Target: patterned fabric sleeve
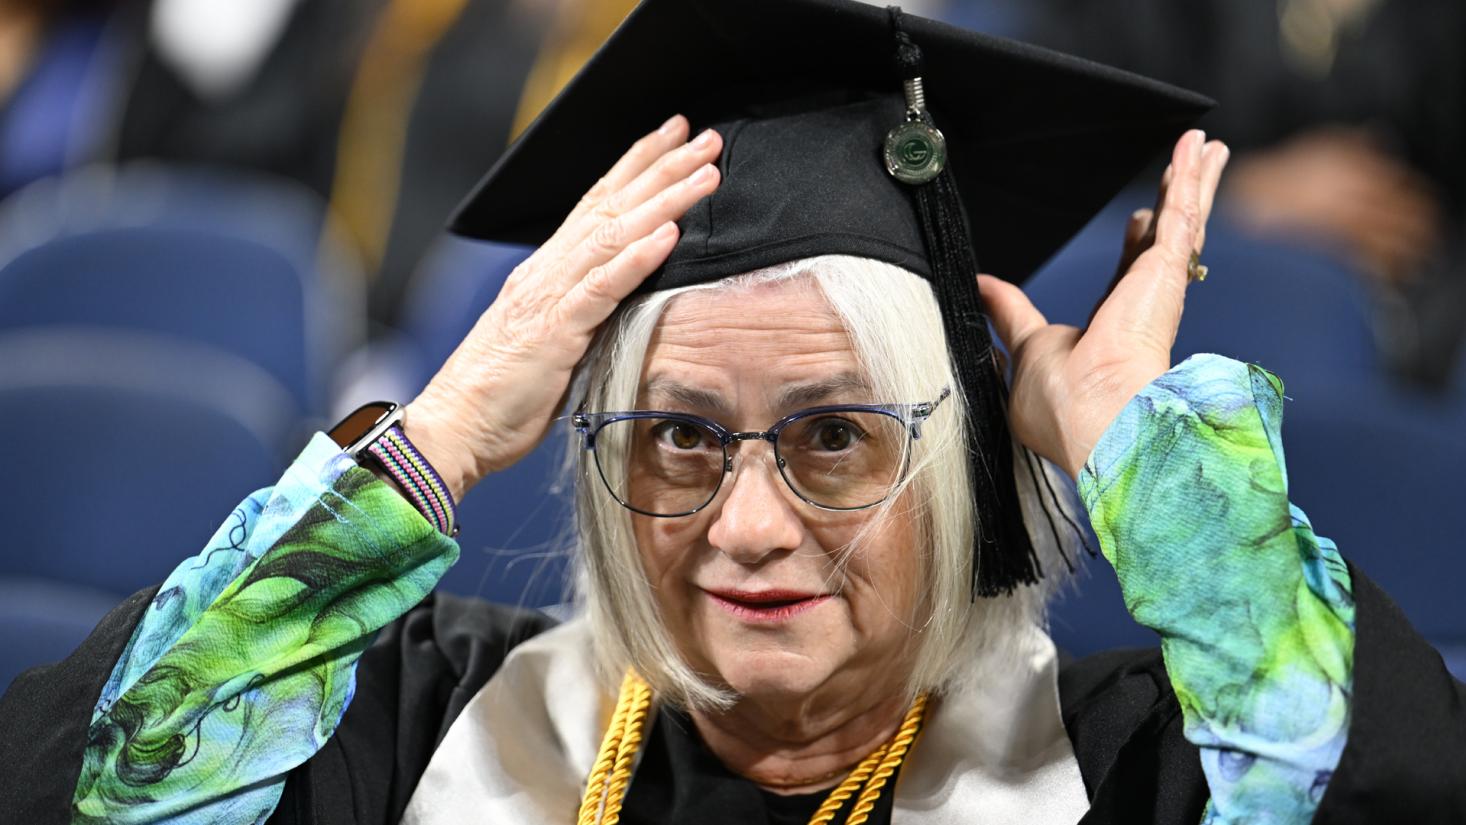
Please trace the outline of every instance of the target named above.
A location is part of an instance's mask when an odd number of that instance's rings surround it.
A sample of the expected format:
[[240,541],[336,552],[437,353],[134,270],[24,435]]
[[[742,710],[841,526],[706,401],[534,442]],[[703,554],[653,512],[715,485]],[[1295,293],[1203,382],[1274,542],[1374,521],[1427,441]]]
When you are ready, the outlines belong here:
[[135,630],[95,706],[82,769],[73,800],[73,822],[258,823],[278,804],[286,773],[313,755],[333,733],[354,693],[356,661],[378,631],[425,597],[457,557],[459,550],[392,489],[358,467],[326,437],[318,434],[275,487],[255,493],[238,506],[199,555],[185,561],[170,575]]
[[1303,513],[1289,503],[1280,434],[1283,390],[1277,378],[1259,368],[1214,355],[1193,356],[1145,388],[1107,430],[1081,473],[1078,485],[1105,555],[1116,570],[1127,607],[1137,621],[1159,632],[1167,671],[1183,711],[1186,738],[1199,747],[1211,796],[1206,823],[1304,823],[1310,821],[1344,748],[1349,723],[1354,644],[1354,609],[1348,572],[1333,543],[1316,535]]

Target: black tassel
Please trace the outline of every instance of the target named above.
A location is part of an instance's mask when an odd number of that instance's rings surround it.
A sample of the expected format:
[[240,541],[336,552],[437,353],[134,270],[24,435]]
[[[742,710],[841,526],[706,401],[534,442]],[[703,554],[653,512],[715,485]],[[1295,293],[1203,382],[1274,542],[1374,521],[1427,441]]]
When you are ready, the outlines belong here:
[[[1014,470],[1013,444],[1007,420],[1007,391],[976,282],[977,263],[963,207],[948,161],[933,179],[913,187],[932,272],[931,279],[937,297],[957,377],[968,403],[971,439],[968,449],[976,519],[972,595],[988,597],[1012,593],[1018,586],[1034,584],[1042,577],[1041,565],[1024,524]],[[921,77],[922,51],[901,28],[900,10],[892,6],[890,13],[896,44],[896,66],[911,95],[910,83]],[[915,115],[935,130],[929,114],[922,107]]]

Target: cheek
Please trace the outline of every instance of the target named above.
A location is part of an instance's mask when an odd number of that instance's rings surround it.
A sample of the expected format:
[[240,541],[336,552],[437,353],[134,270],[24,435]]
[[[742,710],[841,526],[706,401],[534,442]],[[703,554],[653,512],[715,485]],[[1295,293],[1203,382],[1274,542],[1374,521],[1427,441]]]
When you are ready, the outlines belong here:
[[[912,627],[921,625],[918,616],[921,566],[920,554],[916,544],[916,532],[911,517],[902,511],[893,509],[881,527],[867,537],[862,551],[853,556],[847,569],[847,586],[851,615],[857,631],[868,638],[897,635],[904,638]],[[856,537],[852,530],[842,543],[826,546],[842,546]]]
[[676,612],[678,605],[686,601],[687,573],[695,562],[698,550],[706,531],[705,519],[699,516],[665,519],[632,515],[633,532],[644,572],[664,613]]

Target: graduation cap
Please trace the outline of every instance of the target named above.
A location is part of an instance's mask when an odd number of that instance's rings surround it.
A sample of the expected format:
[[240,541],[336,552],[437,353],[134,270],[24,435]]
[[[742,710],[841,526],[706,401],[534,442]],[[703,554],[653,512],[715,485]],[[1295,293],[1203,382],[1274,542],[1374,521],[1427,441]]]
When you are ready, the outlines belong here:
[[536,245],[548,238],[581,197],[630,144],[676,112],[723,135],[722,184],[680,220],[681,237],[663,267],[644,282],[643,291],[691,285],[815,255],[847,254],[887,261],[929,279],[938,299],[957,377],[968,400],[972,439],[969,451],[978,526],[973,593],[990,597],[1036,581],[1042,573],[1021,518],[1006,417],[1006,394],[974,277],[979,269],[1021,284],[1213,103],[1200,95],[1074,57],[847,0],[644,0],[481,182],[452,219],[451,230],[466,237]]

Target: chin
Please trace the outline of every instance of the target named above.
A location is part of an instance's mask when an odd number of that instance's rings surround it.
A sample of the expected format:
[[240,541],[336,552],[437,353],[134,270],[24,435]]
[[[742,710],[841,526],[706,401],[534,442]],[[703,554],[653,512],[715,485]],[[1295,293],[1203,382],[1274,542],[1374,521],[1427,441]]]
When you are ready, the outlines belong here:
[[859,642],[848,626],[849,620],[836,604],[825,605],[812,612],[772,626],[747,625],[705,601],[691,622],[684,640],[684,651],[688,661],[703,669],[740,696],[758,699],[792,698],[811,694],[825,684],[857,655]]
[[772,649],[761,647],[748,646],[714,657],[719,674],[727,685],[741,696],[756,699],[808,695],[826,682],[835,668],[834,663],[810,651],[786,648]]

